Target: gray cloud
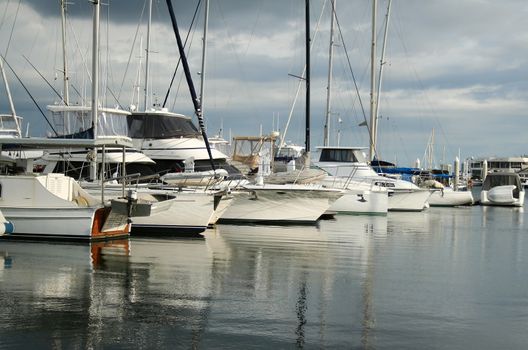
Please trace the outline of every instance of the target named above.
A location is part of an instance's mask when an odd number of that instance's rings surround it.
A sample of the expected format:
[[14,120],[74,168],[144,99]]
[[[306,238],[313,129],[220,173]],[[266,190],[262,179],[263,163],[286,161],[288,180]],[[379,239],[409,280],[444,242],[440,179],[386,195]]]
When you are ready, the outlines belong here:
[[[462,2],[453,0],[429,1],[408,0],[393,2],[380,111],[380,151],[383,156],[407,165],[422,155],[432,128],[438,130],[438,154],[442,153],[441,144],[446,145],[446,157],[452,160],[460,148],[462,155],[516,155],[528,152],[518,131],[528,126],[525,115],[527,96],[527,35],[524,29],[528,6],[519,0],[495,2],[490,0],[470,0]],[[222,121],[226,132],[230,129],[236,134],[258,133],[261,123],[265,131],[271,131],[274,115],[280,114],[280,122],[284,126],[298,82],[287,74],[300,74],[304,63],[304,2],[299,0],[279,1],[211,0],[206,95],[206,116],[209,130],[218,130]],[[338,1],[337,8],[345,42],[335,48],[334,73],[334,119],[341,118],[341,144],[368,145],[366,129],[356,126],[363,118],[343,50],[346,46],[368,115],[371,1]],[[24,0],[20,9],[7,57],[35,95],[41,107],[58,99],[20,56],[26,55],[60,91],[60,29],[58,0]],[[102,67],[109,67],[108,84],[114,91],[119,91],[128,61],[131,57],[121,96],[123,106],[131,103],[132,89],[138,68],[139,36],[145,37],[145,15],[134,49],[132,43],[145,0],[114,1],[102,10]],[[69,32],[69,57],[73,82],[81,92],[89,93],[88,69],[91,58],[91,6],[88,1],[78,0],[69,7]],[[151,63],[152,90],[162,100],[178,56],[164,1],[155,0]],[[321,143],[325,104],[328,43],[328,10],[325,10],[319,33],[314,41],[312,57],[312,145]],[[31,133],[38,134],[46,128],[42,118],[20,86],[8,71],[18,111],[31,123]],[[5,51],[18,2],[2,0],[0,7],[6,14],[0,28],[0,51]],[[301,93],[288,136],[293,142],[304,143],[304,92]],[[200,68],[202,18],[196,23],[190,54],[191,68],[197,81]],[[176,111],[191,114],[193,109],[179,72],[176,81],[181,84],[176,98],[176,86],[169,105]],[[187,32],[197,1],[173,0],[183,34]],[[320,13],[323,0],[311,1],[313,29]],[[379,1],[379,40],[386,1]],[[106,13],[110,13],[110,28],[106,30]],[[333,134],[338,134],[335,119]],[[111,48],[107,57],[107,40]],[[2,110],[7,105],[0,99]]]

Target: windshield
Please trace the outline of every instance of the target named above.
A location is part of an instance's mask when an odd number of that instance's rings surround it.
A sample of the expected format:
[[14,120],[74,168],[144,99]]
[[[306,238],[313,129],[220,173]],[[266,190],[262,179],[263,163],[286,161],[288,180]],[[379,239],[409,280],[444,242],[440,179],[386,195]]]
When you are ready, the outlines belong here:
[[134,114],[128,117],[129,136],[133,138],[148,138],[157,139],[179,137],[197,137],[201,135],[196,127],[189,118],[181,116],[156,115],[142,114]]

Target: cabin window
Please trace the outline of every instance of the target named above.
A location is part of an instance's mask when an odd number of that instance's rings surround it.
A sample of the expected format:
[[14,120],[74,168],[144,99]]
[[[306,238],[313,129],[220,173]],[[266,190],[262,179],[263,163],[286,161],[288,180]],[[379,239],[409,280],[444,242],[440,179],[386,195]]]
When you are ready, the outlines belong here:
[[358,161],[353,152],[353,150],[347,149],[323,149],[321,152],[320,161],[333,162],[358,162]]
[[128,117],[129,136],[133,138],[151,138],[153,139],[179,137],[198,137],[201,135],[199,131],[189,118],[177,116],[156,115],[142,114],[137,113]]

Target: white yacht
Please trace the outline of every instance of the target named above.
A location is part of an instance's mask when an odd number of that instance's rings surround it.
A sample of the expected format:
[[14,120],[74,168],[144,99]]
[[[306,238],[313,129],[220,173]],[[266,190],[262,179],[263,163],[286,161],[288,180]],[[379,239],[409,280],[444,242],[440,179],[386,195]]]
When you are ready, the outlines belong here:
[[300,185],[290,184],[286,185],[264,184],[257,185],[247,184],[240,187],[237,191],[233,191],[234,198],[231,204],[220,217],[218,223],[254,223],[277,224],[315,224],[320,217],[325,214],[336,200],[343,195],[342,191],[323,188],[319,186]]
[[[201,134],[190,118],[184,115],[170,112],[165,108],[155,108],[142,112],[133,112],[128,118],[129,135],[132,139],[134,147],[156,162],[152,173],[164,174],[168,173],[181,172],[185,171],[185,160],[193,159],[195,171],[208,171],[213,170],[206,146]],[[215,148],[211,148],[212,157],[216,169],[224,169],[230,174],[239,172],[227,163],[228,156]],[[132,166],[128,171],[133,174],[134,170]]]
[[511,206],[522,207],[524,204],[525,192],[518,174],[506,172],[493,172],[486,175],[482,186],[482,190],[480,196],[480,201],[482,205]]
[[[137,203],[132,197],[106,201],[100,191],[97,197],[90,194],[82,188],[74,179],[63,174],[36,174],[32,172],[32,163],[30,159],[24,159],[16,163],[14,169],[10,166],[3,167],[4,172],[0,177],[0,208],[6,219],[14,223],[15,229],[8,237],[23,237],[49,239],[78,240],[95,240],[115,238],[128,236],[130,231],[130,215],[150,215],[150,205]],[[125,141],[117,139],[109,139],[101,141],[89,140],[61,140],[30,138],[9,138],[0,140],[3,149],[17,150],[21,148],[86,147],[103,147],[107,145],[127,145]]]
[[332,176],[338,178],[345,179],[355,186],[362,186],[366,189],[373,188],[373,186],[385,187],[388,191],[388,211],[421,211],[428,207],[428,200],[431,194],[430,190],[420,188],[414,184],[404,180],[381,176],[372,169],[367,162],[363,147],[317,147],[320,153],[319,160],[313,163],[313,164],[326,171]]
[[[151,213],[149,216],[132,218],[131,235],[178,236],[194,236],[206,230],[213,219],[213,215],[223,196],[223,191],[188,190],[175,188],[155,189],[141,186],[136,189],[138,199],[143,202],[152,204]],[[105,188],[105,195],[110,198],[118,198],[120,195],[119,185],[107,185]],[[89,184],[84,184],[83,187],[87,186]]]

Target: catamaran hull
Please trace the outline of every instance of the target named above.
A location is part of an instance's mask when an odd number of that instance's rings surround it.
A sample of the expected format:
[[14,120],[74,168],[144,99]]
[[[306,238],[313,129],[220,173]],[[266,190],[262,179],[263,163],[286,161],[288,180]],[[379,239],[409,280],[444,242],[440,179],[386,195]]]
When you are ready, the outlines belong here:
[[264,187],[260,188],[255,186],[246,191],[232,192],[235,196],[233,201],[220,218],[218,223],[257,223],[280,224],[315,224],[320,217],[329,209],[333,202],[342,195],[340,191],[299,190],[281,189],[272,187],[268,188]]

